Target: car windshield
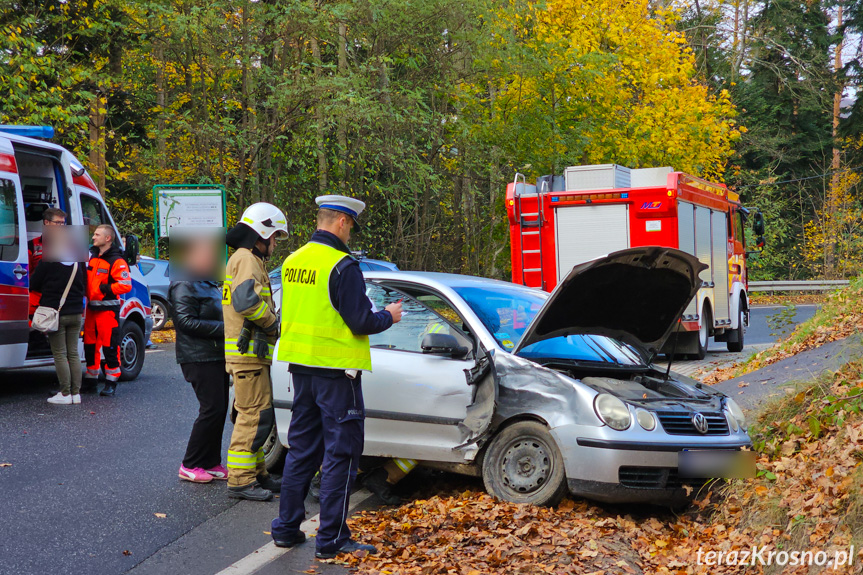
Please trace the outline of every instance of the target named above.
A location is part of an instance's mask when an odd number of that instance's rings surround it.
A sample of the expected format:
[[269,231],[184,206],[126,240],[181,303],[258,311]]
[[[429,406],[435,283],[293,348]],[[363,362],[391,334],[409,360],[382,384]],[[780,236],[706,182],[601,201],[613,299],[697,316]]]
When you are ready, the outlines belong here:
[[[462,297],[501,346],[508,351],[513,349],[548,297],[546,293],[514,286],[495,285],[487,287],[454,287],[455,291]],[[616,339],[598,335],[571,335],[552,338],[529,345],[519,351],[518,355],[530,359],[555,359],[607,363],[630,366],[644,366],[644,360],[636,349]]]

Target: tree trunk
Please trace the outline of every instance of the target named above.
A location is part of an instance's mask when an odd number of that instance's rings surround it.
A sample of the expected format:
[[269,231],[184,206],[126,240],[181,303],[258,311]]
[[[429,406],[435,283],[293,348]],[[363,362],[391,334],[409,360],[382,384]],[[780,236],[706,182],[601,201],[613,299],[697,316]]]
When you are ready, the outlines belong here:
[[322,105],[323,97],[323,92],[320,85],[320,70],[322,63],[320,50],[317,38],[313,37],[310,40],[312,50],[315,87],[314,93],[316,98],[314,109],[316,128],[316,141],[318,164],[318,188],[321,193],[326,192],[328,185],[328,168],[326,150],[324,117]]

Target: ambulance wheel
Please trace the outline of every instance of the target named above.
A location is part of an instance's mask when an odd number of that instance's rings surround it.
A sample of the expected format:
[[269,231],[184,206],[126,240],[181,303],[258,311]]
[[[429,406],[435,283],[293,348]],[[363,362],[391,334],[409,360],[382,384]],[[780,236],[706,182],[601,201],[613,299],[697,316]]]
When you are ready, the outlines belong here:
[[701,316],[701,324],[699,328],[697,340],[697,351],[695,355],[696,359],[703,360],[706,356],[709,344],[710,330],[712,323],[712,315],[709,308],[705,303]]
[[281,475],[283,472],[285,459],[287,452],[287,448],[279,441],[276,424],[274,424],[263,446],[265,465],[269,473]]
[[729,352],[741,352],[744,347],[744,340],[745,328],[744,324],[745,314],[742,308],[739,312],[739,320],[738,327],[735,331],[736,337],[735,336],[736,341],[727,341],[727,348]]
[[119,345],[120,353],[121,381],[127,381],[134,380],[139,374],[142,368],[144,360],[145,342],[143,331],[134,321],[127,319],[123,324]]
[[501,430],[490,443],[482,459],[482,475],[485,487],[491,495],[510,502],[554,506],[560,501],[568,491],[563,457],[554,440],[545,425],[535,421],[520,421]]

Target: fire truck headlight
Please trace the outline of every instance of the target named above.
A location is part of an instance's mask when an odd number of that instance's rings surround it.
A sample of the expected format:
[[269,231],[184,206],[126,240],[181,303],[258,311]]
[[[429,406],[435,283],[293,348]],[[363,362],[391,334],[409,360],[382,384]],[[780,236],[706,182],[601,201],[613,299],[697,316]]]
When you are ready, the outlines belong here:
[[740,428],[745,428],[745,417],[742,410],[738,404],[731,398],[727,398],[726,402],[726,406],[730,414],[737,423]]
[[625,430],[630,426],[631,420],[631,415],[625,403],[617,397],[604,393],[596,396],[594,403],[595,410],[600,420],[613,429],[618,430]]
[[644,429],[648,431],[652,431],[656,425],[656,421],[654,416],[651,412],[641,409],[636,409],[636,418],[640,426]]

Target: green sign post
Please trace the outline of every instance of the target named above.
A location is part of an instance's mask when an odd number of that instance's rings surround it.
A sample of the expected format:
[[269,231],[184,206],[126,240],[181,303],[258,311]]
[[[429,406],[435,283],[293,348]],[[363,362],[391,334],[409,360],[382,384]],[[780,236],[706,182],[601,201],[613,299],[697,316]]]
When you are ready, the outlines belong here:
[[170,229],[175,226],[190,227],[226,227],[226,194],[224,186],[220,185],[157,185],[152,188],[155,243],[155,257],[159,258],[159,239],[169,236]]

